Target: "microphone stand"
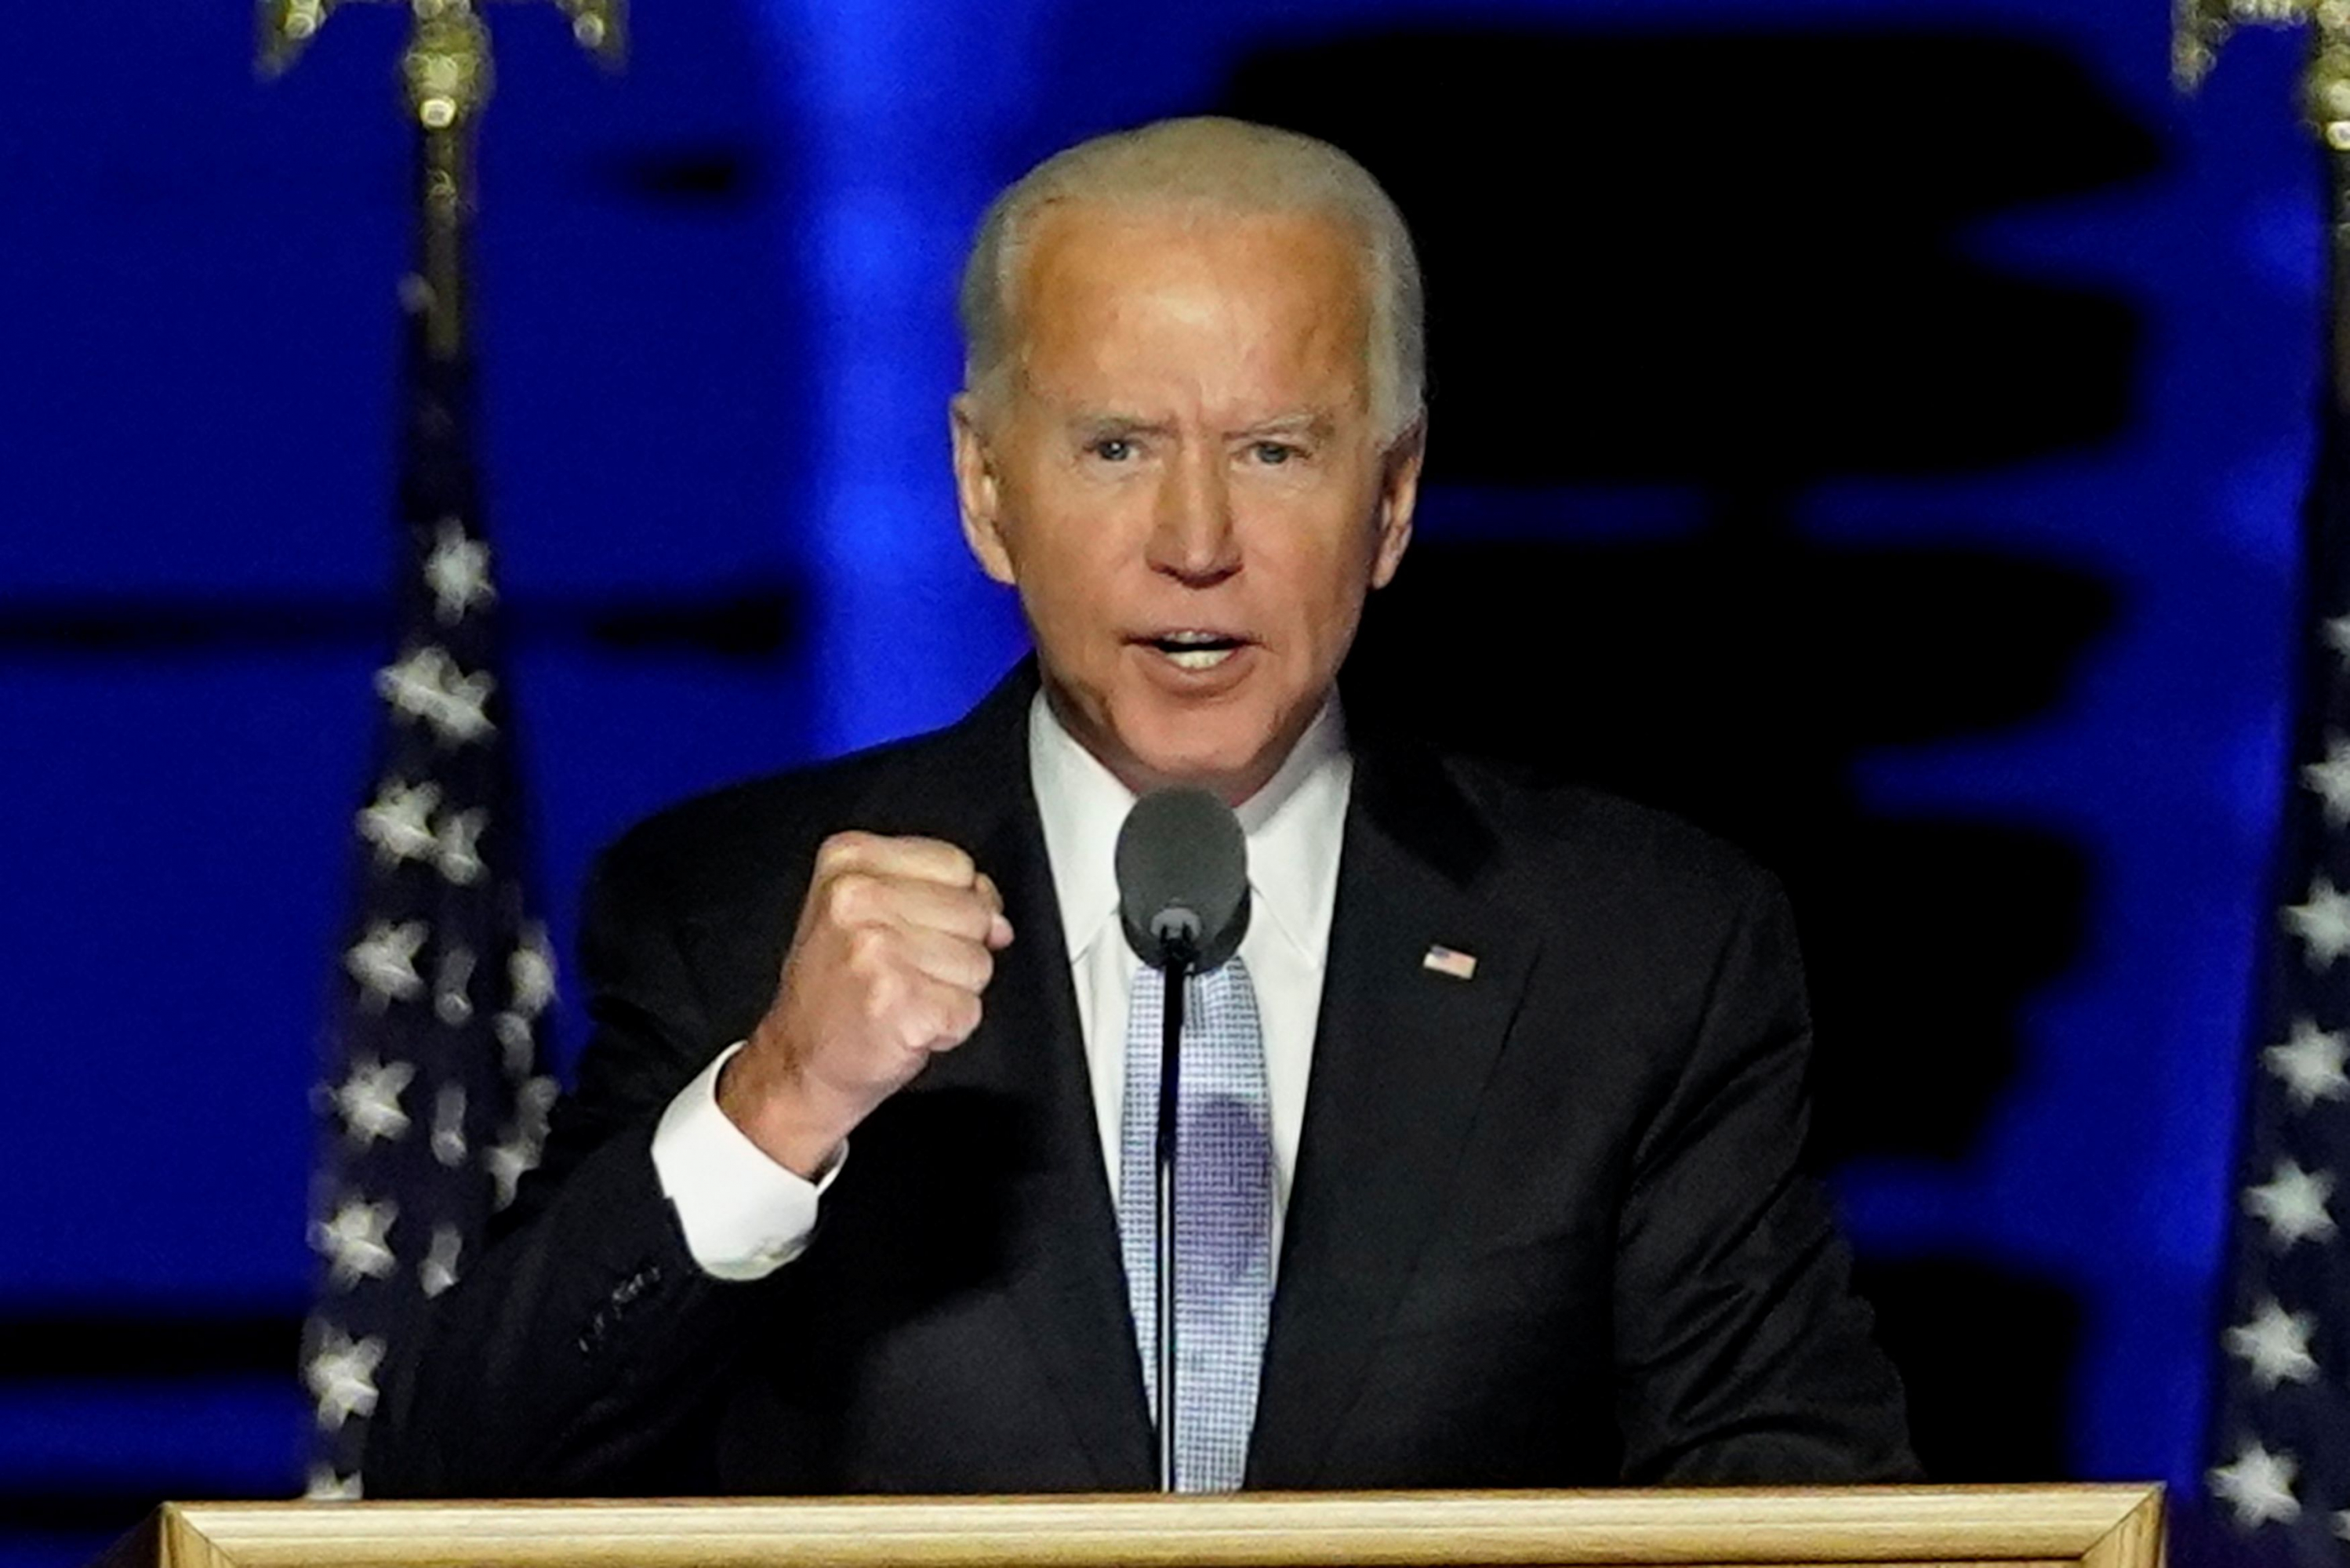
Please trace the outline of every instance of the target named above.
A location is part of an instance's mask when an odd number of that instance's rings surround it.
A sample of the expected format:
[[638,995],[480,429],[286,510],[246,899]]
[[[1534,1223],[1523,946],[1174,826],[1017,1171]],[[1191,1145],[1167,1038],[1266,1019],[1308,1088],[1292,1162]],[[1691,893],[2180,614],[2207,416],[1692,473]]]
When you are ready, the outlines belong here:
[[1157,1371],[1159,1488],[1164,1494],[1177,1491],[1176,1452],[1176,1173],[1180,1125],[1180,1048],[1185,998],[1185,982],[1198,958],[1195,946],[1186,935],[1171,934],[1163,940],[1165,999],[1162,1013],[1162,1044],[1156,1131]]

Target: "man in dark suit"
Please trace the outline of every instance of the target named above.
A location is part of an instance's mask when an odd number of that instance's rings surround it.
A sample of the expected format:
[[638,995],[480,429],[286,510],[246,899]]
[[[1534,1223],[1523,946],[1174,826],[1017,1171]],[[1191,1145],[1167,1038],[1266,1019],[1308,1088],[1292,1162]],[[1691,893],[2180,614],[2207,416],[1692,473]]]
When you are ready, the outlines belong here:
[[1211,1251],[1180,1277],[1211,1281],[1218,1371],[1178,1379],[1187,1488],[1891,1480],[1912,1474],[1896,1378],[1870,1342],[1823,1198],[1798,1171],[1808,1030],[1790,919],[1771,881],[1731,851],[1662,817],[1587,793],[1531,793],[1400,741],[1348,733],[1333,693],[1367,592],[1389,579],[1408,544],[1422,448],[1417,277],[1401,223],[1367,173],[1319,142],[1229,121],[1176,121],[1088,143],[1039,167],[993,208],[965,276],[968,384],[953,412],[964,531],[983,568],[1018,589],[1039,651],[962,722],[936,735],[694,802],[636,829],[599,864],[584,938],[597,1034],[504,1237],[440,1308],[388,1385],[366,1470],[374,1495],[1113,1490],[1152,1483],[1147,1216],[1134,1150],[1149,1147],[1145,997],[1107,888],[1108,838],[1134,794],[1170,783],[1210,787],[1240,811],[1257,915],[1222,984],[1239,1043],[1217,1158],[1235,1166]]

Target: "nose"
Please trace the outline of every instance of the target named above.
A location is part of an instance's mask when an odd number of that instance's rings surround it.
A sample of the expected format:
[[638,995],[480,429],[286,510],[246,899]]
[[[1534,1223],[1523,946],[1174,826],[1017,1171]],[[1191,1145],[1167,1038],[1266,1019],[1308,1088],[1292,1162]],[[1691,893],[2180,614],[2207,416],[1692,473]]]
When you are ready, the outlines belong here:
[[1238,573],[1241,562],[1225,469],[1214,454],[1194,450],[1169,468],[1158,495],[1147,555],[1150,568],[1194,587],[1211,587]]

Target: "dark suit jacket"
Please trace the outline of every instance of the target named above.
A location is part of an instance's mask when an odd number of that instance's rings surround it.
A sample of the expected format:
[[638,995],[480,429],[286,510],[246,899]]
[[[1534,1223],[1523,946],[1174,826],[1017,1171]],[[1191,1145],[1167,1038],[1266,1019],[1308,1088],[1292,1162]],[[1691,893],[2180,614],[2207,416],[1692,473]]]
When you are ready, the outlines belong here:
[[[596,1033],[505,1231],[394,1366],[367,1459],[372,1496],[1112,1490],[1152,1485],[1153,1449],[1063,938],[1025,761],[1026,667],[960,724],[932,736],[692,802],[641,825],[605,856],[591,888],[583,947]],[[1732,851],[1667,818],[1586,792],[1531,794],[1409,747],[1359,745],[1310,1085],[1247,1473],[1251,1487],[1535,1486],[1898,1479],[1912,1474],[1898,1386],[1846,1286],[1846,1259],[1820,1192],[1798,1171],[1808,1027],[1791,922],[1772,881]],[[860,1127],[808,1252],[765,1282],[725,1284],[697,1271],[649,1161],[650,1129],[669,1098],[766,1009],[819,840],[845,826],[951,839],[1000,881],[1017,935],[987,993],[982,1027]],[[1435,942],[1477,957],[1469,981],[1423,967]]]

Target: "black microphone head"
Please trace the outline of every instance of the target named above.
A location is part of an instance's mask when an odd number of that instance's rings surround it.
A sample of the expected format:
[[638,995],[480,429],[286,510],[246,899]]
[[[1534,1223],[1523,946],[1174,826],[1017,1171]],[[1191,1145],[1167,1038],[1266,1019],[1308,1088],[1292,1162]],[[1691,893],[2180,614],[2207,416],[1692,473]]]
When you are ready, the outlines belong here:
[[1249,908],[1245,837],[1233,813],[1218,796],[1201,788],[1160,789],[1138,800],[1121,828],[1114,855],[1122,926],[1130,946],[1151,967],[1163,969],[1182,959],[1194,972],[1212,970],[1235,952],[1248,926]]

